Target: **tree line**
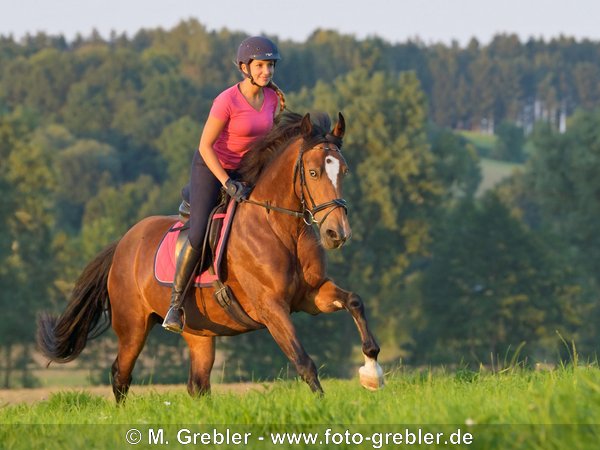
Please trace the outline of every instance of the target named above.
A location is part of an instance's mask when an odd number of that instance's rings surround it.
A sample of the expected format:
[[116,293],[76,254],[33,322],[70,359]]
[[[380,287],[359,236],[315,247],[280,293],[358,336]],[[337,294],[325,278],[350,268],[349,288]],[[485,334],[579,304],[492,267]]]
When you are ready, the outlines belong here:
[[[580,352],[593,358],[599,337],[593,323],[598,314],[596,293],[599,238],[595,235],[600,212],[595,176],[599,163],[600,44],[566,38],[521,42],[513,35],[498,35],[486,46],[472,40],[465,48],[409,42],[392,44],[378,38],[359,39],[333,31],[317,30],[304,42],[280,41],[284,61],[277,67],[276,80],[288,95],[288,107],[295,111],[325,110],[333,115],[342,110],[349,124],[343,150],[353,172],[344,186],[354,233],[351,246],[329,255],[330,271],[338,282],[363,296],[387,364],[486,364],[518,350],[528,361],[554,361],[565,355],[562,340],[576,342]],[[11,37],[0,37],[0,233],[0,306],[5,316],[0,327],[3,386],[30,385],[36,315],[39,310],[62,310],[75,277],[94,255],[144,216],[176,213],[181,187],[187,182],[190,161],[214,95],[240,78],[231,59],[244,34],[227,30],[209,31],[197,20],[188,20],[169,30],[141,30],[132,37],[113,35],[107,40],[96,33],[67,42],[63,37],[40,34],[16,41]],[[353,364],[358,337],[349,317],[342,313],[332,316],[294,318],[307,347],[328,374],[344,376]],[[282,354],[263,332],[222,340],[220,347],[236,377],[273,377],[285,363]],[[459,129],[497,132],[500,144],[494,156],[524,162],[519,171],[492,190],[476,195],[481,180],[480,155]],[[183,380],[185,373],[159,369],[161,374]],[[175,342],[164,337],[152,349]]]

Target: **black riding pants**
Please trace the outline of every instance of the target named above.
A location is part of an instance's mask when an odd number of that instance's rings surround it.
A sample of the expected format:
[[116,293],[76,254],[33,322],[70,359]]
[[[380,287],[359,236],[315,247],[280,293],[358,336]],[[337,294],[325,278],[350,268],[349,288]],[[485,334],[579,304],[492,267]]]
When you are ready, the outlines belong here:
[[201,251],[210,213],[215,206],[218,200],[221,184],[207,166],[199,152],[195,151],[192,161],[192,165],[190,179],[190,186],[189,201],[190,205],[189,230],[189,240],[192,247],[197,250]]

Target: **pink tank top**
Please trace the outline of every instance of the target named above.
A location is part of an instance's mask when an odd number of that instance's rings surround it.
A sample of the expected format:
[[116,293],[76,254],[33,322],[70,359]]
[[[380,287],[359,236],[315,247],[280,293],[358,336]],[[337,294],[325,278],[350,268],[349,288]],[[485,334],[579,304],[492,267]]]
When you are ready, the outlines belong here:
[[271,130],[278,103],[278,97],[272,89],[268,88],[263,89],[264,99],[261,109],[257,111],[248,102],[239,89],[237,84],[219,94],[214,101],[210,111],[210,115],[226,122],[223,130],[214,144],[215,151],[220,162],[225,169],[237,169],[244,154],[248,151],[251,144]]

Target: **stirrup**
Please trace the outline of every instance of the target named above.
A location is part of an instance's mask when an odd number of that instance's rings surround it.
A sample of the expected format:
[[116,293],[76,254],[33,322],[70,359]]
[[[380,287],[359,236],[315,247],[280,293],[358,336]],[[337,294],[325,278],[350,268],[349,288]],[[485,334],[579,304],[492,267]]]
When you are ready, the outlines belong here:
[[[182,307],[178,308],[172,306],[168,311],[162,324],[162,327],[167,330],[176,333],[181,334],[185,325],[185,311]],[[177,317],[171,317],[176,314],[177,314]]]

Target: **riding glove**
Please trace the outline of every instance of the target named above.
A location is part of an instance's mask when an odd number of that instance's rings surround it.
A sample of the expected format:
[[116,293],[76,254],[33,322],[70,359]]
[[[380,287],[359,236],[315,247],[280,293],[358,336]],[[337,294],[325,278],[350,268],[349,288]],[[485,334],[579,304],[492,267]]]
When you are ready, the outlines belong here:
[[242,182],[229,178],[226,182],[224,186],[226,193],[232,197],[235,201],[240,202],[246,200],[251,191],[251,187]]

